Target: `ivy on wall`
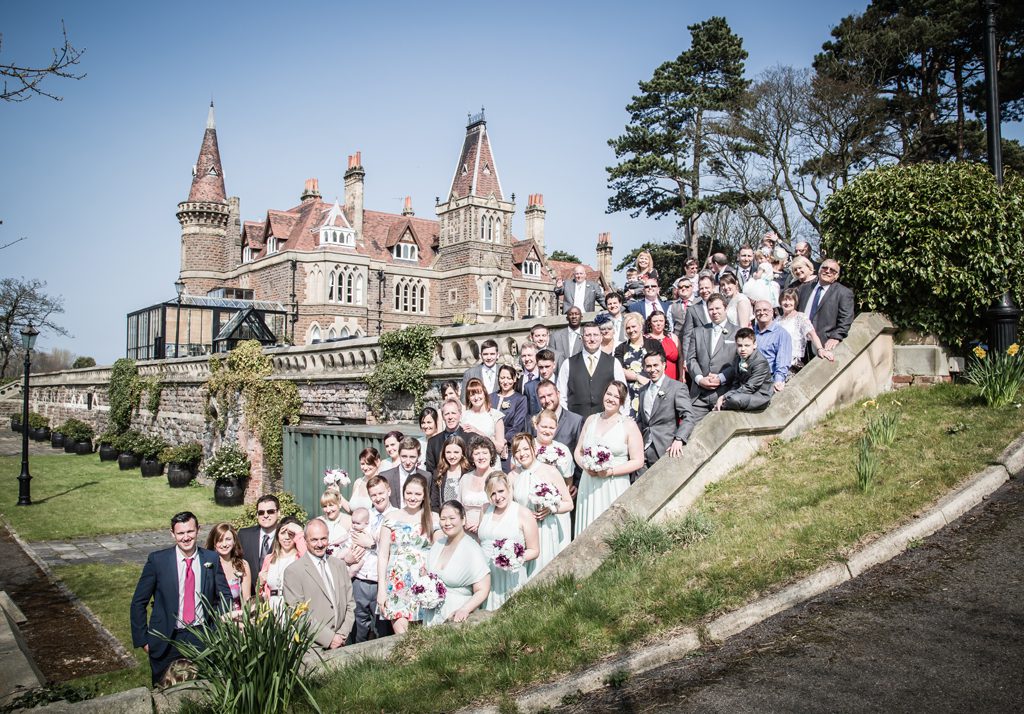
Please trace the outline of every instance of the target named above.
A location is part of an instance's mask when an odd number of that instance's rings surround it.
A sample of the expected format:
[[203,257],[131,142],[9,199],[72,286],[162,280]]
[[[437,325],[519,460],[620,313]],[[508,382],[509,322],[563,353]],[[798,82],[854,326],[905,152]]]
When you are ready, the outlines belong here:
[[[269,380],[273,367],[258,341],[250,340],[241,343],[225,357],[213,355],[210,359],[210,377],[207,383],[207,419],[214,422],[222,434],[226,427],[228,414],[237,411],[240,397],[244,397],[244,414],[247,422],[263,447],[265,464],[269,472],[275,476],[280,474],[283,461],[283,425],[298,423],[301,404],[297,388],[292,382],[285,380]],[[216,398],[218,408],[215,413],[209,398]]]
[[403,393],[412,396],[417,413],[423,406],[423,397],[431,385],[427,377],[438,342],[432,327],[420,325],[386,333],[379,338],[381,356],[373,371],[367,378],[369,408],[378,419],[387,418],[386,401],[389,396]]
[[115,433],[124,433],[130,426],[132,414],[139,408],[143,392],[147,395],[146,407],[155,418],[159,410],[162,392],[164,386],[157,376],[139,377],[135,361],[123,357],[113,364],[108,391],[108,396],[110,407],[110,430]]

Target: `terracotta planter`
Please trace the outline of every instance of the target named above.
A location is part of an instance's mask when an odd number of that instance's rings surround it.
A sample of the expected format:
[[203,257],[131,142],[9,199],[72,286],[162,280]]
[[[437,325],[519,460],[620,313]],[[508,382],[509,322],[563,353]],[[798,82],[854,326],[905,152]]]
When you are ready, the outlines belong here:
[[138,457],[130,453],[121,453],[117,459],[118,465],[120,470],[130,470],[139,467],[139,461]]
[[223,479],[216,481],[214,495],[216,504],[222,506],[237,506],[243,503],[245,489],[244,484],[234,480]]
[[180,488],[187,487],[195,477],[194,471],[188,467],[173,463],[167,464],[167,475],[168,485],[172,488]]
[[143,458],[140,462],[141,473],[143,477],[155,477],[163,474],[164,465],[155,458]]
[[100,444],[99,449],[99,456],[101,461],[116,461],[120,453],[114,447],[108,444]]

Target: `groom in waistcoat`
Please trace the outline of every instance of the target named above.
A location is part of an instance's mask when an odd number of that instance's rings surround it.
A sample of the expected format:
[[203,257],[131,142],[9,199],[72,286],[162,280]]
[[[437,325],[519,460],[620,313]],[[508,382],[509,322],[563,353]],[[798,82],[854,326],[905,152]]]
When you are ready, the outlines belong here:
[[582,350],[565,361],[559,370],[557,387],[562,399],[562,407],[582,416],[584,420],[589,416],[603,411],[603,397],[610,383],[615,380],[625,383],[625,378],[622,366],[614,357],[601,350],[601,329],[592,321],[581,326],[583,346]]

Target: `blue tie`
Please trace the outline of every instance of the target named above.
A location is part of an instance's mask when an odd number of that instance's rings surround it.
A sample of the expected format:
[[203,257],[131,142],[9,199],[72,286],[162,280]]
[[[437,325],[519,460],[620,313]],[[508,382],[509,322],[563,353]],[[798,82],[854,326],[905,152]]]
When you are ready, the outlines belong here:
[[820,300],[823,290],[823,289],[820,285],[816,287],[815,292],[810,308],[808,315],[808,319],[812,320],[818,308]]

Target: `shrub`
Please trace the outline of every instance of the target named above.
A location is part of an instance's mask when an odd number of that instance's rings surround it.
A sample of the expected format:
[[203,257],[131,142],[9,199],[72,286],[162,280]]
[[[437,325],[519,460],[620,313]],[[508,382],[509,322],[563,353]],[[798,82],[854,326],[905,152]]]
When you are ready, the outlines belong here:
[[135,453],[141,458],[146,459],[155,459],[168,445],[166,441],[161,437],[157,435],[143,435],[137,440]]
[[[278,498],[280,505],[279,517],[283,518],[287,516],[294,517],[303,523],[307,522],[309,516],[289,492],[278,492],[273,494]],[[253,503],[245,506],[242,513],[231,523],[238,529],[250,526],[257,525],[257,505]]]
[[974,349],[966,376],[967,381],[979,387],[982,396],[989,407],[1001,407],[1013,403],[1024,386],[1024,355],[1019,354],[1019,346],[1015,343],[1004,353],[991,354],[981,345]]
[[77,369],[93,367],[97,364],[94,358],[86,356],[81,356],[76,358],[72,365],[72,369]]
[[420,325],[384,333],[379,340],[381,356],[374,370],[367,378],[368,394],[368,406],[378,419],[385,419],[389,416],[387,412],[387,398],[392,395],[405,393],[413,397],[416,412],[423,408],[423,397],[431,385],[427,377],[438,343],[432,327]]
[[41,414],[34,412],[29,412],[28,421],[29,427],[33,429],[40,429],[49,426],[49,419]]
[[67,420],[61,428],[61,432],[66,439],[70,439],[74,442],[82,442],[90,440],[94,437],[94,430],[92,426],[82,421],[73,418]]
[[137,454],[143,435],[139,432],[135,430],[128,430],[119,434],[113,441],[111,445],[122,453]]
[[1018,304],[1024,304],[1024,181],[1011,176],[1001,189],[984,165],[961,162],[887,167],[864,173],[830,197],[822,216],[822,248],[843,266],[842,282],[852,287],[860,306],[885,313],[898,327],[936,334],[947,344],[958,346],[977,336],[983,324],[979,317],[1005,292],[1011,289]]
[[125,358],[117,359],[112,367],[108,393],[111,427],[119,433],[127,430],[130,426],[132,413],[138,404],[139,397],[141,393],[138,389],[137,371],[135,361]]
[[208,462],[205,470],[206,476],[216,480],[240,480],[247,479],[250,475],[250,463],[246,454],[236,445],[232,444],[219,449]]
[[122,436],[111,429],[108,429],[99,435],[98,440],[99,444],[117,448],[118,439]]
[[203,457],[203,446],[198,442],[193,441],[173,447],[168,447],[162,450],[158,457],[161,463],[172,463],[194,471],[197,468]]

